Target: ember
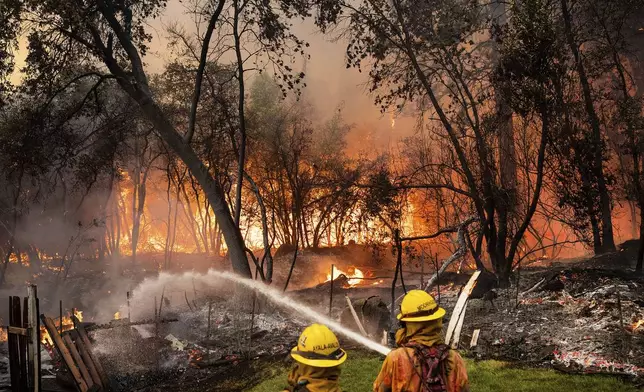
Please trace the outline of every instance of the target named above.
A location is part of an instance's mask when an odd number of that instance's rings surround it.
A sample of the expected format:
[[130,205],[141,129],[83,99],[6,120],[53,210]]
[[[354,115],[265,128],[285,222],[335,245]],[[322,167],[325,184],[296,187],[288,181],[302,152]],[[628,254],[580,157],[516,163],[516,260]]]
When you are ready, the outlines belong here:
[[0,327],[0,342],[4,342],[7,341],[8,337],[8,335],[6,329],[2,327]]

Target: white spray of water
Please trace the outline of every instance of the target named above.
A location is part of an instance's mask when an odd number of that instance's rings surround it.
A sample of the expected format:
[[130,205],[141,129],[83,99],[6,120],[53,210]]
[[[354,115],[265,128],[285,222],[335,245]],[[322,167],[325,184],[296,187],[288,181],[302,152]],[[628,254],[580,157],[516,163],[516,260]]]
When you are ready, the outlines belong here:
[[260,282],[243,278],[230,272],[209,270],[207,275],[212,275],[234,282],[241,284],[264,295],[277,304],[287,307],[297,312],[302,316],[318,323],[323,324],[340,334],[364,346],[381,354],[386,355],[391,351],[391,349],[367,338],[343,326],[339,323],[294,300],[286,295],[282,292]]
[[[327,326],[338,333],[376,352],[386,355],[392,350],[357,333],[346,328],[339,323],[288,296],[280,290],[267,286],[261,282],[243,278],[233,273],[210,269],[205,275],[191,271],[180,274],[161,273],[156,278],[147,278],[134,289],[131,311],[134,320],[151,317],[155,297],[160,298],[162,291],[167,298],[173,294],[181,298],[180,302],[184,301],[184,295],[188,295],[192,298],[193,289],[202,292],[207,292],[223,288],[215,283],[222,279],[240,284],[267,297],[276,304],[293,310],[301,317]],[[122,314],[126,314],[129,310],[123,303],[119,309]],[[115,309],[114,305],[110,309]],[[111,314],[107,319],[111,318]]]

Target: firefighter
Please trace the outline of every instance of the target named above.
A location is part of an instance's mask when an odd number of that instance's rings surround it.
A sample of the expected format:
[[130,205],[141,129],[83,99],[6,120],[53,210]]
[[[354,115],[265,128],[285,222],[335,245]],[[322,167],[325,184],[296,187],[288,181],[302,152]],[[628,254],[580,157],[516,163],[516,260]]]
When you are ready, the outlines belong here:
[[437,305],[433,297],[424,291],[420,290],[413,290],[408,292],[401,302],[400,314],[396,315],[402,327],[396,331],[396,344],[400,347],[388,353],[373,387],[374,392],[469,392],[469,386],[467,374],[464,362],[459,354],[445,345],[442,335],[442,320],[445,314],[445,310]]
[[299,337],[297,346],[291,350],[291,356],[296,362],[288,376],[288,386],[283,391],[296,392],[342,392],[339,385],[340,365],[346,360],[347,356],[346,352],[340,348],[339,341],[333,332],[326,325],[314,324],[305,329]]

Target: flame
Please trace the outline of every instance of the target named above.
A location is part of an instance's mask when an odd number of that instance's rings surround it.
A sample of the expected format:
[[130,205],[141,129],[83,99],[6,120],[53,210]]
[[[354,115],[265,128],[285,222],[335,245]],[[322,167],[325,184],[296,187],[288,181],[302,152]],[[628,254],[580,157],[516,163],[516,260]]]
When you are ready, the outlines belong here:
[[8,340],[8,334],[6,329],[2,327],[0,327],[0,342],[4,342]]
[[372,285],[378,285],[383,283],[385,281],[381,279],[382,280],[375,281],[377,282],[372,283]]
[[[364,277],[364,273],[360,269],[353,267],[349,267],[346,272],[336,267],[333,272],[333,278],[334,280],[338,278],[342,275],[345,275],[348,279],[347,283],[350,287],[354,287],[362,282]],[[331,281],[331,273],[326,274],[326,281]]]
[[[42,324],[40,328],[41,332],[41,343],[49,347],[53,347],[53,341],[46,328]],[[62,332],[67,331],[73,329],[74,325],[69,312],[67,316],[63,316],[62,321]],[[83,319],[82,311],[74,310],[74,314],[81,323]],[[54,324],[60,333],[61,326],[61,319],[54,319]]]
[[119,320],[121,319],[121,315],[119,311],[117,311],[114,315],[114,320]]
[[634,332],[640,328],[640,327],[644,327],[644,318],[636,322],[632,325],[632,331]]

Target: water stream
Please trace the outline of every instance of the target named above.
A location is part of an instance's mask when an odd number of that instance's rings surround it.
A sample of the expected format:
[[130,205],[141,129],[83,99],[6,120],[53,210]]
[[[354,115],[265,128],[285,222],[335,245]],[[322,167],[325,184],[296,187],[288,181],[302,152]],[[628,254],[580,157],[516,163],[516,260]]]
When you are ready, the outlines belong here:
[[301,316],[310,320],[327,326],[337,333],[383,355],[387,355],[391,349],[367,338],[343,326],[339,323],[326,316],[291,298],[281,291],[268,286],[261,282],[243,278],[231,272],[223,271],[209,270],[207,274],[203,275],[199,275],[199,279],[209,279],[216,277],[240,284],[265,296],[275,303],[291,309],[295,311]]

